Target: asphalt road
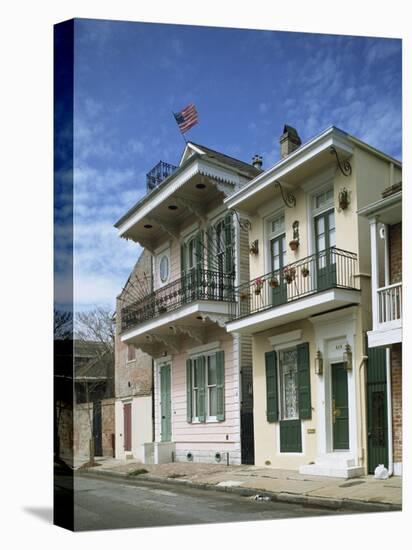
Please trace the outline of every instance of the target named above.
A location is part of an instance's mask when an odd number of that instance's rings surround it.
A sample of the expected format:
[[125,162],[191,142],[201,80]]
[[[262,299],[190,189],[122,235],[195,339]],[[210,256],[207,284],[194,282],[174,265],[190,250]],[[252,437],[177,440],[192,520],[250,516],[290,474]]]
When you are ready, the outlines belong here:
[[128,480],[85,476],[75,476],[75,531],[123,528],[167,526],[212,523],[248,521],[301,517],[335,515],[336,511],[285,503],[258,501],[237,494],[197,489],[185,486],[167,485],[136,480],[129,482]]

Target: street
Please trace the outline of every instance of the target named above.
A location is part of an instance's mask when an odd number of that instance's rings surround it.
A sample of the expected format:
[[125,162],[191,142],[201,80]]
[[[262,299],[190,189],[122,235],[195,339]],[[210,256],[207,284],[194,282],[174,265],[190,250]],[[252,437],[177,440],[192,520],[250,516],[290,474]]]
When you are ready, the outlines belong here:
[[339,512],[293,504],[263,501],[255,501],[250,498],[231,493],[211,491],[184,486],[170,485],[137,480],[117,479],[81,475],[75,477],[75,531],[104,529],[165,526],[243,521],[333,515]]

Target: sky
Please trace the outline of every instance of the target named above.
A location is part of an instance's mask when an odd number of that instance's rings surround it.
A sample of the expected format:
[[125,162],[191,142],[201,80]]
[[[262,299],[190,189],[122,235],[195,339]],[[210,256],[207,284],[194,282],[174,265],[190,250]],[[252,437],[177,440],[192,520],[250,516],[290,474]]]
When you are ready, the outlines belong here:
[[285,123],[295,127],[304,143],[333,124],[401,161],[402,124],[401,101],[401,40],[391,39],[205,27],[78,19],[75,23],[74,98],[74,284],[76,309],[87,310],[99,305],[114,308],[115,301],[141,251],[139,245],[119,238],[113,224],[146,193],[146,174],[160,159],[177,165],[184,148],[184,142],[172,114],[194,102],[199,114],[199,123],[184,136],[188,139],[249,162],[255,154],[263,155],[263,168],[267,169],[279,160],[279,139]]

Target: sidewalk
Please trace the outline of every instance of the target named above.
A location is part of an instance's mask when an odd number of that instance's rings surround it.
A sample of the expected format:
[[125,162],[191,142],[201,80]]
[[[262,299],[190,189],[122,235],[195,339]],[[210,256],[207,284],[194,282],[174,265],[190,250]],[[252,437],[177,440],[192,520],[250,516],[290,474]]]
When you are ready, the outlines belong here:
[[[236,492],[246,496],[265,496],[273,500],[319,506],[335,509],[347,509],[363,511],[383,511],[402,510],[402,477],[392,477],[386,480],[376,480],[371,476],[349,479],[302,475],[296,471],[252,466],[229,466],[217,464],[185,463],[181,462],[155,465],[144,464],[129,460],[110,459],[97,459],[99,465],[82,471],[87,475],[92,474],[132,479],[159,481],[164,483],[185,484],[198,488]],[[144,468],[148,473],[137,473]]]

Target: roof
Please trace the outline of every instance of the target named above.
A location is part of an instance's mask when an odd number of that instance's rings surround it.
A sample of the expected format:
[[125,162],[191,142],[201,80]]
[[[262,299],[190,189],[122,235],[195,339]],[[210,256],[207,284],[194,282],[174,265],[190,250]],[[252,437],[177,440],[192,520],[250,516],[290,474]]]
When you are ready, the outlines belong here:
[[238,171],[246,172],[250,177],[254,177],[263,171],[261,170],[251,164],[212,149],[203,145],[192,142],[188,142],[188,144],[191,144],[202,150],[208,158],[214,159],[227,165]]
[[[236,171],[246,174],[250,178],[254,178],[263,171],[250,164],[235,158],[219,152],[202,145],[197,144],[193,142],[188,142],[188,146],[190,144],[201,150],[208,159],[212,161],[224,164]],[[170,175],[166,178],[156,187],[149,193],[144,196],[123,215],[113,226],[117,228],[132,214],[142,205],[149,200],[169,183],[184,169],[196,159],[204,158],[204,156],[195,152],[186,160]]]

